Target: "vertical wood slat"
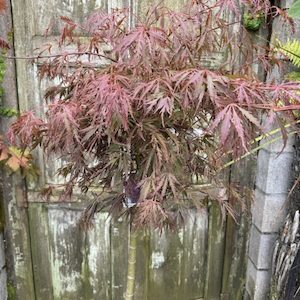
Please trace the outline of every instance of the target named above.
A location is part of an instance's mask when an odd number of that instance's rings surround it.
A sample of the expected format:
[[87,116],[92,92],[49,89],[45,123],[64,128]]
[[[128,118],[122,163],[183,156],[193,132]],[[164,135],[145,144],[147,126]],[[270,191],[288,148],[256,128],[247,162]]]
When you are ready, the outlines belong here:
[[80,300],[99,299],[111,299],[110,239],[109,232],[109,223],[107,220],[107,214],[98,214],[95,220],[95,227],[88,232],[84,231],[79,222],[81,211],[71,210],[62,210],[50,208],[48,212],[48,217],[51,246],[50,252],[51,262],[50,266],[52,275],[54,300],[63,299],[76,299]]
[[[226,238],[226,243],[224,257],[222,295],[222,299],[226,300],[234,299],[242,299],[244,292],[245,283],[244,281],[246,273],[247,259],[247,245],[249,233],[250,220],[248,215],[242,211],[241,204],[238,203],[234,205],[239,214],[236,218],[236,221],[229,216],[227,217]],[[233,185],[239,184],[237,188],[242,192],[245,189],[241,200],[243,201],[246,208],[250,210],[251,196],[249,192],[253,188],[255,177],[255,167],[256,162],[254,157],[250,157],[237,163],[232,166],[230,180]]]
[[128,225],[120,219],[111,225],[111,258],[112,290],[112,300],[117,299],[123,299],[125,294],[127,273],[128,243]]
[[[81,299],[85,300],[100,299],[111,299],[110,241],[109,230],[110,225],[106,213],[98,214],[95,219],[95,226],[87,232],[80,227],[78,222],[81,212],[72,210],[56,212],[56,209],[48,208],[42,204],[32,203],[30,206],[30,217],[32,240],[32,249],[35,285],[37,293],[37,299]],[[51,240],[51,247],[48,245]]]
[[149,272],[149,299],[168,299],[172,295],[174,300],[182,299],[183,292],[181,287],[182,285],[182,269],[181,271],[183,255],[183,229],[182,229],[175,233],[163,231],[161,236],[159,232],[155,232],[151,233],[150,264],[151,264]]
[[241,216],[237,219],[238,225],[230,216],[227,220],[226,235],[226,244],[224,257],[223,276],[223,280],[221,298],[222,300],[226,300],[237,299],[235,300],[243,299],[244,290],[245,286],[245,277],[247,262],[247,246],[249,226],[249,219],[245,216]]
[[204,287],[206,274],[207,228],[207,215],[204,210],[201,215],[191,211],[190,216],[184,228],[179,229],[174,232],[167,232],[163,231],[161,235],[157,232],[151,234],[150,264],[149,277],[149,299],[199,299],[204,297]]
[[205,297],[203,297],[207,300],[219,300],[222,288],[222,275],[224,254],[225,238],[225,228],[226,222],[221,217],[221,213],[218,204],[212,203],[209,208],[209,214],[208,237],[208,248],[207,271]]
[[143,231],[139,230],[137,238],[137,247],[136,270],[136,280],[135,295],[135,299],[152,300],[148,298],[149,290],[149,279],[150,257],[150,234],[148,230]]
[[[35,35],[35,18],[32,17],[36,11],[36,8],[40,6],[27,1],[29,0],[10,0],[12,5],[13,19],[13,33],[15,42],[14,44],[15,56],[26,56],[33,53],[32,37]],[[40,87],[40,83],[38,79],[36,66],[27,60],[23,59],[19,59],[15,61],[17,78],[17,91],[20,111],[34,110],[40,116],[43,112],[43,102]],[[40,175],[38,179],[40,185],[45,184],[45,179],[44,156],[42,151],[34,151],[36,162],[39,169]]]
[[[3,193],[2,205],[5,218],[5,227],[4,232],[6,244],[5,243],[6,257],[6,268],[8,272],[8,282],[9,292],[19,299],[35,299],[30,244],[30,234],[28,224],[28,216],[26,200],[26,190],[25,183],[20,174],[9,175],[1,171],[1,193]],[[17,93],[15,60],[5,60],[5,76],[2,85],[4,92],[4,97],[2,97],[1,105],[18,110],[19,104]],[[7,55],[15,56],[15,54],[13,42],[18,38],[14,36],[14,41],[11,40],[11,32],[14,30],[13,25],[13,17],[11,7],[11,1],[6,1],[6,11],[0,16],[0,25],[1,37],[10,43],[11,49],[8,50]],[[5,134],[9,125],[10,120],[1,119],[1,134]]]
[[84,300],[95,299],[106,299],[110,300],[112,296],[111,283],[111,251],[110,220],[107,213],[100,213],[95,216],[94,226],[83,234],[85,234],[85,241],[83,250],[83,257],[82,270],[81,272],[83,279]]
[[203,211],[197,212],[190,211],[190,218],[187,223],[184,233],[183,239],[184,243],[184,259],[182,264],[184,277],[184,294],[187,299],[197,299],[204,298],[205,284],[206,275],[207,267],[207,246],[208,214],[206,209],[201,210]]
[[49,235],[50,245],[50,264],[53,286],[53,292],[54,300],[64,299],[69,300],[74,299],[75,295],[78,300],[83,300],[84,298],[82,291],[83,289],[83,285],[81,273],[82,269],[83,258],[81,254],[82,248],[84,243],[83,234],[78,225],[79,215],[78,211],[62,209],[54,206],[48,208]]
[[29,207],[29,225],[31,240],[31,245],[32,261],[34,276],[34,282],[36,294],[37,299],[49,300],[53,300],[53,285],[50,266],[50,257],[48,223],[48,214],[47,207],[38,203],[32,203]]
[[[109,232],[109,221],[106,213],[96,215],[95,227],[85,233],[78,227],[79,211],[65,209],[62,211],[50,205],[48,212],[43,210],[41,203],[30,203],[30,216],[32,227],[37,223],[41,225],[31,229],[33,234],[33,250],[36,281],[36,287],[39,291],[39,295],[45,294],[45,299],[69,299],[73,298],[86,300],[107,299],[122,299],[124,294],[126,285],[127,259],[128,227],[123,221],[111,225],[111,232]],[[185,227],[177,232],[166,232],[161,235],[157,233],[151,235],[140,233],[138,238],[137,261],[137,277],[135,297],[142,300],[160,299],[169,300],[167,299],[203,298],[206,269],[207,223],[207,217],[206,213],[199,215],[193,213]],[[37,269],[39,260],[43,259],[43,254],[50,257],[50,260],[44,259],[41,269]],[[54,289],[53,296],[46,295],[47,285],[49,290],[52,283]],[[49,240],[51,244],[50,251],[47,247],[47,230],[49,230]],[[50,275],[49,282],[45,284],[46,277]],[[48,221],[48,229],[45,227]]]

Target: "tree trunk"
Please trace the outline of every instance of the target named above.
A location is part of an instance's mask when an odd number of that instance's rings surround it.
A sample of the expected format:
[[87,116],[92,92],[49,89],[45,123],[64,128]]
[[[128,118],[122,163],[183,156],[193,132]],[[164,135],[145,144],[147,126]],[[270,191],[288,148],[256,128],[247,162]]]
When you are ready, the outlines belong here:
[[125,300],[132,300],[134,299],[136,272],[136,256],[137,250],[136,252],[137,242],[137,233],[133,231],[131,227],[130,226],[129,237],[129,245],[128,258],[127,279],[127,284]]

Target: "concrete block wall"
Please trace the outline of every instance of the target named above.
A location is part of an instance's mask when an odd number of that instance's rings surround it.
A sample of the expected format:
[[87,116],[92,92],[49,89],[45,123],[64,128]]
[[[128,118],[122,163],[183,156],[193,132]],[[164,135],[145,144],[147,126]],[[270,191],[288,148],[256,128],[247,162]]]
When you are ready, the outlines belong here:
[[[270,288],[272,269],[272,256],[276,240],[278,233],[284,222],[286,214],[286,201],[289,189],[292,184],[292,165],[294,157],[294,137],[290,136],[284,149],[282,139],[263,148],[258,155],[256,179],[256,184],[252,214],[252,221],[249,244],[248,255],[248,262],[246,280],[246,294],[244,299],[251,300],[267,300]],[[300,39],[300,21],[295,22],[296,33],[292,33],[288,25],[281,22],[280,18],[276,18],[273,22],[272,27],[272,32],[271,43],[278,39],[283,42],[289,39]],[[268,82],[282,82],[284,75],[290,71],[290,67],[283,70],[275,66],[268,74],[267,79]],[[295,0],[284,0],[276,2],[284,9],[288,9]],[[278,135],[271,138],[281,137],[279,132]],[[266,138],[262,143],[269,142]]]
[[292,165],[294,157],[294,138],[290,137],[287,145],[281,153],[283,142],[279,141],[264,148],[259,152],[257,166],[256,186],[252,211],[252,223],[249,243],[248,260],[246,282],[246,294],[245,299],[260,300],[267,300],[270,287],[272,269],[272,256],[276,239],[278,235],[278,232],[284,222],[286,214],[286,201],[289,188],[291,184]]

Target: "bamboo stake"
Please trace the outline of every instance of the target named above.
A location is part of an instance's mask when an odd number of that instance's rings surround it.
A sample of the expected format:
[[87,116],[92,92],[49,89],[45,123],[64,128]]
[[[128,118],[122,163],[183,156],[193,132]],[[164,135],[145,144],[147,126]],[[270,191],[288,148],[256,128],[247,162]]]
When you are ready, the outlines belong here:
[[127,278],[127,284],[126,291],[125,300],[133,300],[134,298],[135,286],[136,272],[136,268],[137,238],[137,233],[133,231],[130,226],[129,233],[129,248],[128,257]]
[[[273,139],[260,145],[259,146],[252,149],[247,152],[243,155],[234,160],[232,160],[222,166],[220,170],[222,170],[241,160],[252,154],[253,154],[259,150],[283,138],[280,136],[278,137]],[[297,133],[297,131],[292,131],[287,134],[287,135],[291,135]]]

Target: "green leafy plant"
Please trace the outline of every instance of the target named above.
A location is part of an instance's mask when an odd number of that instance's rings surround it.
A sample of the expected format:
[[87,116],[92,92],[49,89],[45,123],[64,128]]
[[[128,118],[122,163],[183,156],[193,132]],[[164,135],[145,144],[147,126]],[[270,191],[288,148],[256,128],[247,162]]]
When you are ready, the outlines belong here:
[[244,13],[243,18],[243,24],[245,28],[249,31],[255,31],[259,30],[259,29],[262,24],[264,20],[264,17],[262,13],[257,13],[253,15],[252,13]]
[[9,117],[18,116],[19,112],[18,114],[18,111],[12,108],[6,107],[0,107],[0,116],[5,117]]
[[299,40],[293,39],[295,40],[288,41],[284,44],[283,44],[279,41],[277,41],[277,45],[275,49],[287,56],[295,66],[300,67],[300,44]]

